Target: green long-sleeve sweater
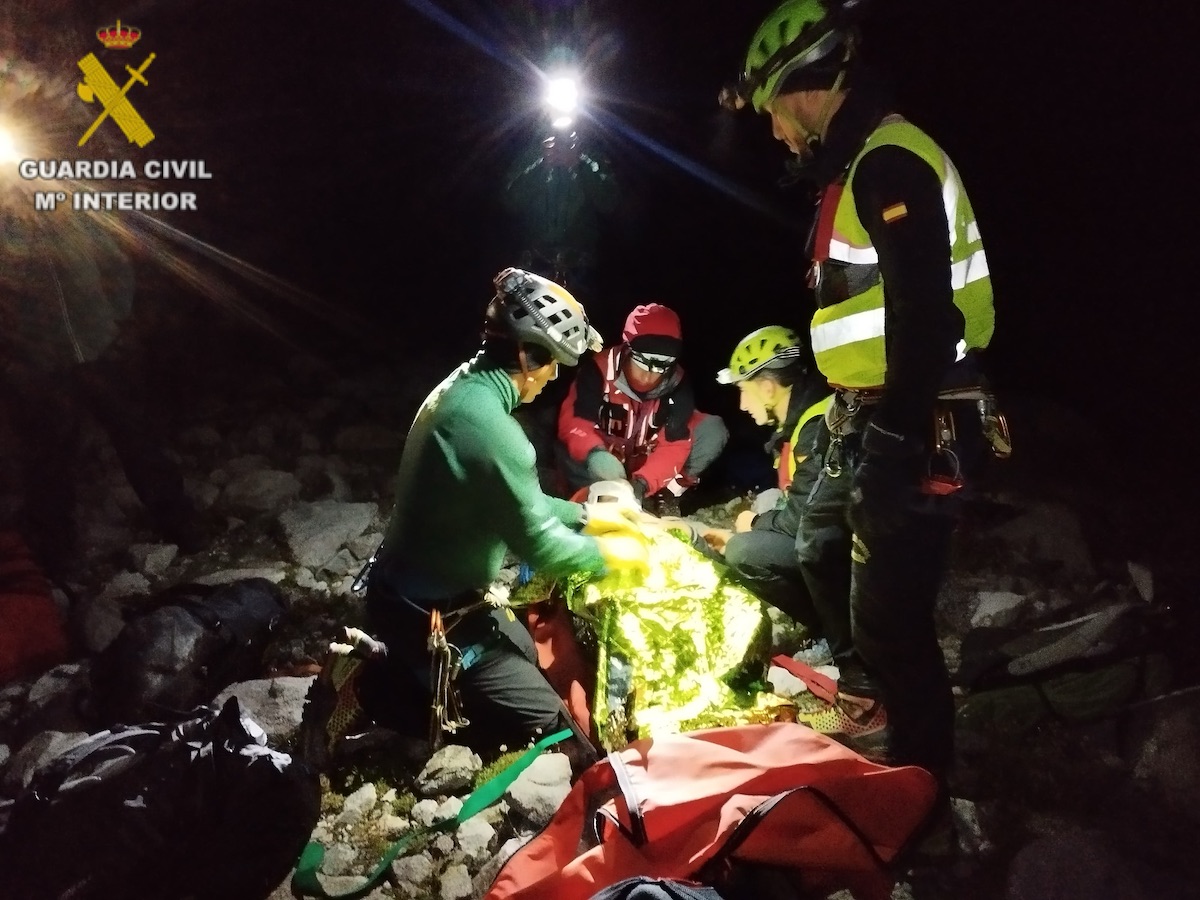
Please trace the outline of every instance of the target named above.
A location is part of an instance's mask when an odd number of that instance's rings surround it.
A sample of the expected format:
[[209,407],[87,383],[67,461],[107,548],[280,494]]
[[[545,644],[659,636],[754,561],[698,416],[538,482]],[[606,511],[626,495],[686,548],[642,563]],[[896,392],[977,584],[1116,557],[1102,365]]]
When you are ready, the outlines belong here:
[[605,567],[596,541],[571,529],[580,522],[582,506],[543,494],[537,477],[534,449],[511,413],[519,404],[519,395],[510,377],[481,355],[459,367],[426,398],[410,430],[401,459],[393,510],[378,565],[386,570],[391,587],[413,600],[443,599],[488,586],[500,571],[507,548],[539,572],[558,577],[577,571],[602,572]]

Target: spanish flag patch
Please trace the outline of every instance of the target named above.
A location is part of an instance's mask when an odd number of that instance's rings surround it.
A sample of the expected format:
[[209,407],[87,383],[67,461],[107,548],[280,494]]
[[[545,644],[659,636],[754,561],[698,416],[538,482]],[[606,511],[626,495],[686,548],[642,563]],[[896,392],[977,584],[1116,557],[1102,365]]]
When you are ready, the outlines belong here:
[[902,202],[885,208],[882,212],[882,218],[885,223],[890,224],[907,216],[908,212],[906,204]]

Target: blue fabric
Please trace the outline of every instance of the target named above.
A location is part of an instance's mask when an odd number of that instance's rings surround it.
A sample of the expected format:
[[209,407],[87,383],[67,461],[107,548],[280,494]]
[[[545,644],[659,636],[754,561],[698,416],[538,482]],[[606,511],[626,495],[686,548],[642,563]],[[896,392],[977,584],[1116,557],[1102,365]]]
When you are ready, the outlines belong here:
[[533,578],[535,573],[534,569],[525,562],[521,562],[519,566],[517,581],[517,586],[520,587],[529,583]]

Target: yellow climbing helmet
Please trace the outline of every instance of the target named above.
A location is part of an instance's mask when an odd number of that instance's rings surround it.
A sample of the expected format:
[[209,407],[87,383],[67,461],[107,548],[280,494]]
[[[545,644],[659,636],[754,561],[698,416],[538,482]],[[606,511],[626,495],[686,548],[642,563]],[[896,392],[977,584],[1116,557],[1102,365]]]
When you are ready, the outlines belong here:
[[765,369],[777,369],[800,364],[805,350],[803,339],[796,331],[781,325],[769,325],[755,330],[740,341],[732,354],[728,368],[722,369],[717,376],[718,383],[729,384],[740,382],[753,377]]

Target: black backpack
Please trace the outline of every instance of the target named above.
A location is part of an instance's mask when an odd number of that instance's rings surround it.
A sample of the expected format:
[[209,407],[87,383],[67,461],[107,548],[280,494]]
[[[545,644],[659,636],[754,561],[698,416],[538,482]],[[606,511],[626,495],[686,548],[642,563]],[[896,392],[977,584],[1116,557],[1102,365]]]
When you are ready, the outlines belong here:
[[1031,627],[980,627],[965,635],[960,651],[962,661],[954,680],[970,694],[957,710],[959,723],[969,728],[987,728],[1020,733],[1047,718],[1070,722],[1084,722],[1119,712],[1125,706],[1166,689],[1171,679],[1169,660],[1163,651],[1172,622],[1170,610],[1138,601],[1104,602],[1095,609],[1068,621]]
[[688,883],[667,879],[659,879],[648,876],[636,876],[607,887],[592,895],[591,900],[725,900],[712,886]]
[[174,717],[212,701],[228,684],[260,676],[264,651],[288,605],[278,586],[260,577],[214,587],[192,584],[176,587],[159,596],[156,608],[132,618],[110,646],[94,659],[91,670],[93,693],[88,711],[99,727]]
[[304,764],[268,747],[262,729],[241,713],[236,698],[230,698],[219,712],[207,707],[185,721],[117,727],[91,736],[49,762],[10,807],[0,829],[0,897],[31,900],[263,900],[287,877],[319,818],[320,788],[317,774]]

